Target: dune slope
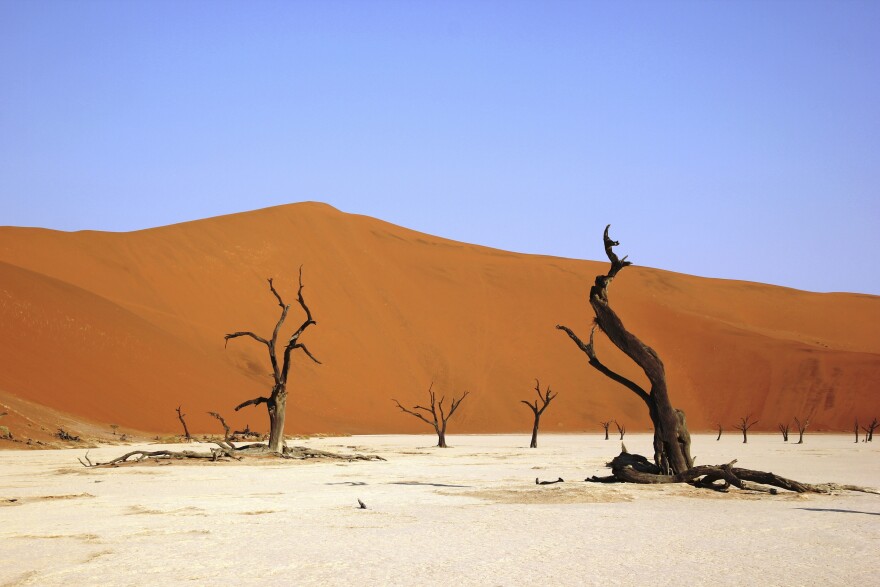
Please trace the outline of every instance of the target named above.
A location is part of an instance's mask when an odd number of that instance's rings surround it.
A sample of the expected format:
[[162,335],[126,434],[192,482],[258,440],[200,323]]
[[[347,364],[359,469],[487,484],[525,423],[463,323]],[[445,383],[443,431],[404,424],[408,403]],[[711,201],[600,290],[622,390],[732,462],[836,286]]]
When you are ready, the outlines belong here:
[[[535,377],[560,393],[541,421],[543,431],[596,430],[599,419],[617,418],[632,430],[647,428],[649,421],[640,400],[591,369],[581,353],[554,325],[564,323],[586,338],[592,318],[585,298],[594,275],[605,270],[605,263],[516,254],[431,237],[367,217],[346,214],[322,204],[303,203],[129,233],[76,232],[0,227],[0,391],[32,405],[42,405],[98,425],[114,424],[156,433],[179,431],[175,408],[182,404],[194,432],[220,432],[206,411],[220,411],[235,427],[267,428],[263,407],[232,412],[238,402],[265,394],[271,382],[265,349],[250,339],[236,339],[224,348],[224,333],[247,329],[269,337],[280,310],[265,281],[272,276],[281,295],[293,306],[283,335],[303,320],[295,301],[297,267],[303,266],[306,299],[318,323],[303,338],[322,365],[295,357],[289,389],[288,430],[292,433],[335,432],[360,433],[426,432],[426,425],[397,411],[390,398],[412,405],[423,401],[431,381],[439,395],[472,392],[450,424],[450,433],[530,431],[531,412],[518,401],[533,398]],[[811,429],[849,430],[854,419],[880,414],[876,382],[880,380],[880,297],[854,294],[817,294],[751,283],[706,279],[634,266],[623,271],[610,290],[612,302],[629,328],[656,349],[666,364],[673,402],[687,411],[691,428],[730,427],[741,416],[752,414],[767,431],[795,416],[811,417]],[[609,366],[640,382],[645,379],[620,353],[601,340],[597,350]],[[601,235],[594,235],[597,259],[601,254]]]

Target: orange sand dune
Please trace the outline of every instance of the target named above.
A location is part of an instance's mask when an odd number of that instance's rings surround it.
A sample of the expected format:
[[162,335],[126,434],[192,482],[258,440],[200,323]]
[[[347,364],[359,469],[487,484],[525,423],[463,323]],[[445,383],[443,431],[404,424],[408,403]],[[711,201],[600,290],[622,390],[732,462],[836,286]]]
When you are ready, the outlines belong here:
[[[287,427],[290,433],[362,433],[427,432],[425,425],[395,409],[391,397],[409,405],[424,401],[429,383],[441,394],[471,393],[450,425],[450,433],[530,431],[531,412],[518,401],[532,398],[535,377],[560,393],[542,419],[543,431],[597,430],[597,421],[616,417],[632,430],[648,428],[649,421],[640,400],[591,369],[583,356],[555,324],[564,323],[586,338],[592,318],[586,299],[590,284],[606,263],[517,254],[445,240],[314,203],[302,203],[130,233],[63,232],[9,227],[0,229],[0,393],[52,408],[108,429],[110,424],[159,433],[180,431],[174,409],[181,403],[193,432],[220,432],[218,424],[205,413],[219,410],[235,427],[267,428],[263,407],[232,412],[238,402],[265,394],[271,383],[265,349],[250,339],[236,339],[224,350],[224,333],[251,329],[268,337],[280,311],[265,282],[270,275],[292,309],[288,329],[302,321],[295,299],[297,267],[304,265],[305,296],[318,323],[303,338],[322,366],[297,355],[292,371]],[[880,415],[880,332],[880,297],[851,294],[817,294],[758,284],[700,278],[634,266],[621,273],[611,288],[612,302],[629,328],[656,349],[666,363],[673,402],[687,412],[692,430],[731,425],[747,413],[761,421],[756,429],[775,430],[777,423],[811,415],[811,429],[850,430],[853,419]],[[639,381],[645,378],[604,339],[596,345],[606,364]],[[601,234],[591,236],[601,257]],[[637,262],[639,253],[620,247]]]

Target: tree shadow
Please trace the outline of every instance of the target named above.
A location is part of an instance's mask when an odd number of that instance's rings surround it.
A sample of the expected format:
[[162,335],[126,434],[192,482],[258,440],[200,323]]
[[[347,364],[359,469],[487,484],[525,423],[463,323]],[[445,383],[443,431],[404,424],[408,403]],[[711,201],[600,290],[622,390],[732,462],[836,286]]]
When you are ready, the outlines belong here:
[[435,483],[429,483],[414,481],[400,481],[396,482],[389,482],[388,484],[404,485],[427,486],[441,487],[454,488],[471,488],[474,486],[462,485],[449,484]]
[[359,486],[363,486],[368,484],[366,482],[356,481],[358,482],[353,481],[349,481],[347,482],[329,482],[324,484],[329,485],[338,485]]
[[880,516],[880,512],[871,512],[852,510],[833,508],[812,508],[803,507],[799,508],[795,508],[802,510],[820,512],[847,513]]

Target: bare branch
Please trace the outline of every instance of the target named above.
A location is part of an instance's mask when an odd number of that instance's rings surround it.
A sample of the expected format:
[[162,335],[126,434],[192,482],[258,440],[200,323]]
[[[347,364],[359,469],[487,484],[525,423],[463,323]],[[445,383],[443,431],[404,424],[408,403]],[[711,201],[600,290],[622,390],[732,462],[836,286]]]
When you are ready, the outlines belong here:
[[234,411],[238,411],[243,408],[249,405],[253,405],[256,406],[263,403],[269,403],[270,399],[266,397],[260,397],[251,399],[244,402],[234,408]]
[[[400,410],[406,413],[416,417],[432,426],[436,426],[436,422],[432,422],[424,417],[423,415],[416,412],[410,410],[401,405],[398,400],[392,398],[392,400],[397,406]],[[421,409],[425,410],[426,409],[416,405],[414,409]]]
[[248,336],[267,346],[267,347],[271,344],[264,338],[259,336],[252,332],[246,331],[242,331],[224,335],[225,340],[224,349],[228,344],[229,340],[243,336]]

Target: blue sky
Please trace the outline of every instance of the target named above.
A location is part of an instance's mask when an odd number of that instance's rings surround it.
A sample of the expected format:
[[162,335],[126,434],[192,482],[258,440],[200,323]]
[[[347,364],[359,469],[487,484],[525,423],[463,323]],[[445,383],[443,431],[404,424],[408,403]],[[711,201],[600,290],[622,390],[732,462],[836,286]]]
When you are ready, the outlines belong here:
[[765,282],[814,291],[880,292],[880,2],[491,2],[334,2],[151,2],[0,0],[0,224],[126,231],[298,201],[315,200],[444,237],[517,251],[601,260],[601,231],[607,222],[634,263],[693,274]]

